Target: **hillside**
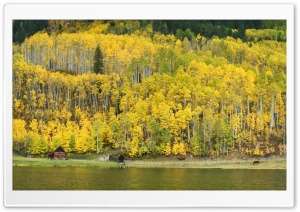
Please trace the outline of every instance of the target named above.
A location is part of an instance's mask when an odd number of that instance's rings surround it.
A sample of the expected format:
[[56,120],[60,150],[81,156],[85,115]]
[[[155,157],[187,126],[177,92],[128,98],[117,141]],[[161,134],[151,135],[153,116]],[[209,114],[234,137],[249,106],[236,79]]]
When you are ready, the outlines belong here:
[[[67,23],[52,23],[53,28],[42,29],[27,37],[22,43],[14,45],[13,76],[13,145],[14,151],[38,155],[46,154],[61,145],[68,152],[84,153],[91,152],[100,152],[106,149],[118,149],[131,157],[146,155],[171,155],[218,156],[230,154],[257,156],[286,153],[286,58],[285,25],[280,22],[272,21],[268,29],[245,28],[241,39],[234,35],[230,36],[230,29],[224,24],[217,27],[226,31],[222,36],[207,35],[183,28],[175,28],[181,24],[175,21],[163,22],[158,26],[168,23],[164,34],[162,29],[154,30],[155,23],[143,23],[138,21],[118,22],[85,21],[73,26],[65,26]],[[237,25],[241,25],[238,20],[233,22]]]

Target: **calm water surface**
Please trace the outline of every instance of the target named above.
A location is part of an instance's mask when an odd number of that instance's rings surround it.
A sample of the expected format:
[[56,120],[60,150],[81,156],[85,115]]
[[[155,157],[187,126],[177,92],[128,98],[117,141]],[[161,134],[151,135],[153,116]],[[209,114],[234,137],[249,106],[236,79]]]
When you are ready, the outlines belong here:
[[108,169],[98,168],[69,168],[53,167],[49,168],[41,167],[13,167],[13,190],[286,190],[286,170],[234,170],[212,169],[163,168],[132,168],[122,169],[112,168]]

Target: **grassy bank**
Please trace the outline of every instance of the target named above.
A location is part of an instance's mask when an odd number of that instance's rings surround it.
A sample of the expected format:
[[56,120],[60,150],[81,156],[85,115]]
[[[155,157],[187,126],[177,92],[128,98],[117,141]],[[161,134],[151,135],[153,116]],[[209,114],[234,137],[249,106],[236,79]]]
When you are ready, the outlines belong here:
[[[258,164],[253,165],[253,161],[251,160],[245,161],[247,160],[188,160],[184,161],[174,160],[162,160],[156,159],[146,160],[126,160],[126,167],[147,168],[209,168],[232,169],[286,169],[286,160],[281,158],[266,160],[262,161]],[[16,155],[13,155],[13,166],[21,166],[56,167],[91,167],[110,168],[114,168],[118,167],[117,163],[113,161],[108,161],[106,162],[100,161],[96,158],[91,157],[87,159],[79,159],[57,160],[49,160],[45,158],[28,158]]]
[[157,167],[174,168],[201,168],[206,169],[206,168],[210,169],[214,168],[225,169],[286,169],[286,160],[282,159],[277,159],[279,160],[270,160],[262,161],[258,164],[253,165],[253,161],[244,161],[240,160],[230,161],[225,161],[227,160],[221,161],[210,160],[202,161],[140,161],[128,162],[127,161],[126,166],[130,167],[151,168]]
[[16,155],[13,155],[13,166],[25,166],[46,167],[99,167],[106,168],[117,167],[117,163],[115,162],[110,161],[106,162],[100,161],[96,159],[78,159],[58,160],[49,160],[46,158],[28,158]]

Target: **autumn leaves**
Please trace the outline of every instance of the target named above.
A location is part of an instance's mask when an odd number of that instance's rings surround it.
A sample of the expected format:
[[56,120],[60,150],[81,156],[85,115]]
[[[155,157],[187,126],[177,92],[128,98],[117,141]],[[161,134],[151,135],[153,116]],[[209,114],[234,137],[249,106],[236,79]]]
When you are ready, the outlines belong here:
[[[132,157],[148,154],[161,155],[184,155],[188,154],[217,156],[235,151],[245,154],[260,155],[285,151],[285,67],[285,42],[265,41],[247,43],[228,37],[224,39],[207,39],[199,35],[190,40],[186,38],[181,41],[170,35],[156,34],[152,37],[133,34],[129,35],[97,34],[89,33],[66,33],[50,36],[39,32],[25,41],[19,48],[21,55],[15,51],[13,69],[13,100],[14,104],[13,113],[14,120],[13,143],[14,150],[35,154],[45,154],[60,145],[69,153],[101,152],[105,148],[120,149]],[[98,74],[92,73],[95,50],[99,43],[103,54],[103,70]],[[64,74],[50,70],[67,70],[74,74]]]

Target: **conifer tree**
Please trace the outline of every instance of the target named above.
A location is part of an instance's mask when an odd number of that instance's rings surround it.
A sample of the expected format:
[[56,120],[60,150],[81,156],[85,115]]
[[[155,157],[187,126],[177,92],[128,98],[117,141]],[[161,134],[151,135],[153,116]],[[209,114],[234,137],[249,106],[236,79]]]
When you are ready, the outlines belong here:
[[99,45],[98,44],[95,51],[94,60],[93,72],[97,74],[104,74],[104,70],[103,55],[102,53]]

